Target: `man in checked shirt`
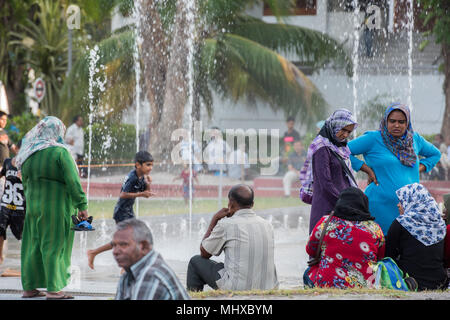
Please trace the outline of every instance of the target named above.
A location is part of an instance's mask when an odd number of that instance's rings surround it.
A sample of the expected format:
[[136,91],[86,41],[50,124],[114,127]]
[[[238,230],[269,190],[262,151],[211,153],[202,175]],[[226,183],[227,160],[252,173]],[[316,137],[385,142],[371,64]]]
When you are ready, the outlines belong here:
[[173,271],[167,264],[159,253],[153,250],[153,238],[150,230],[144,222],[133,218],[122,221],[117,224],[117,230],[114,234],[113,239],[111,243],[113,248],[113,255],[116,261],[125,271],[120,278],[116,294],[116,300],[189,300],[190,298],[185,289]]

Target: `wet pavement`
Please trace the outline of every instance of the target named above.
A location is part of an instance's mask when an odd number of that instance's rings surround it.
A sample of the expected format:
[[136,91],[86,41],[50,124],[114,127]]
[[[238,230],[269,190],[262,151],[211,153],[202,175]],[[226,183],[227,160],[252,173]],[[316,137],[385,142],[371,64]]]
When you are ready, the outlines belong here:
[[[308,226],[308,207],[291,207],[293,208],[270,209],[257,212],[264,218],[269,220],[274,227],[275,241],[275,255],[277,272],[280,284],[280,291],[273,294],[234,294],[226,293],[204,297],[194,296],[194,299],[211,300],[397,300],[450,300],[450,290],[415,293],[357,292],[349,290],[332,292],[323,291],[309,292],[302,292],[303,284],[301,277],[306,267],[307,256],[305,250]],[[63,290],[75,296],[75,300],[113,300],[121,271],[114,259],[111,251],[98,255],[95,261],[95,270],[91,270],[87,265],[86,251],[109,242],[115,229],[115,222],[111,219],[99,219],[94,222],[95,232],[76,232],[72,256],[71,284]],[[190,257],[199,253],[200,242],[213,214],[194,214],[190,225],[188,214],[180,215],[141,217],[151,228],[154,238],[154,250],[160,252],[164,258],[185,285],[187,266]],[[0,276],[0,300],[45,300],[45,297],[30,299],[21,299],[22,291],[20,277],[6,277]],[[6,271],[20,270],[20,244],[8,230],[7,236],[8,240],[5,261],[0,267],[0,275]],[[223,261],[223,256],[212,258],[218,261]]]
[[[112,219],[98,219],[92,224],[97,230],[90,232],[76,232],[72,255],[72,274],[71,283],[63,290],[75,295],[77,299],[113,299],[121,270],[116,264],[111,251],[102,253],[96,257],[94,271],[88,267],[86,251],[111,241],[116,226]],[[308,207],[291,207],[258,211],[258,214],[272,223],[275,233],[275,255],[277,271],[280,283],[280,289],[294,289],[302,286],[301,276],[306,267],[306,254],[305,249],[308,225]],[[186,284],[186,274],[188,261],[194,255],[199,254],[199,245],[213,214],[194,214],[190,224],[188,214],[162,216],[140,217],[151,228],[154,239],[154,250],[158,251],[172,268],[180,279],[182,283]],[[0,265],[0,273],[10,270],[20,270],[20,244],[8,230],[7,237],[8,241],[4,264]],[[21,299],[22,291],[20,277],[2,277],[0,279],[0,299]],[[218,261],[223,261],[223,256],[212,258]]]

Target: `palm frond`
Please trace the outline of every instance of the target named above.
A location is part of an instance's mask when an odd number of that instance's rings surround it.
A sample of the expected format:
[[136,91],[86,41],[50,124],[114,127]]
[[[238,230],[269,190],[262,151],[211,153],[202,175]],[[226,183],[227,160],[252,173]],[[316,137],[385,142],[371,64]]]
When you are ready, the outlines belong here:
[[[99,57],[98,66],[103,65],[104,67],[103,75],[107,80],[106,89],[103,93],[98,91],[94,92],[94,98],[97,102],[101,100],[101,104],[111,106],[113,111],[109,116],[115,116],[130,105],[133,101],[135,80],[134,75],[134,63],[130,48],[133,48],[134,40],[134,31],[127,31],[119,34],[116,34],[105,40],[97,44]],[[89,88],[89,58],[90,50],[86,49],[75,63],[62,88],[62,106],[64,110],[63,119],[68,119],[72,116],[81,111],[88,112],[89,106],[88,94]]]
[[236,19],[236,23],[230,27],[230,32],[252,40],[262,45],[278,52],[297,55],[300,63],[311,65],[316,68],[321,68],[328,64],[333,63],[335,67],[344,67],[349,75],[351,74],[352,66],[351,58],[346,52],[343,46],[331,37],[321,32],[303,27],[279,23],[275,24],[271,23],[267,23],[259,19],[244,15],[239,15]]
[[[327,104],[311,81],[294,65],[279,54],[255,42],[237,35],[227,34],[220,40],[207,40],[203,48],[204,56],[204,62],[211,62],[204,68],[209,71],[209,76],[212,86],[225,97],[231,96],[234,101],[245,98],[249,101],[255,101],[255,98],[267,101],[274,110],[282,110],[287,114],[297,116],[303,120],[322,117],[327,107]],[[212,60],[212,52],[215,48],[215,56]]]

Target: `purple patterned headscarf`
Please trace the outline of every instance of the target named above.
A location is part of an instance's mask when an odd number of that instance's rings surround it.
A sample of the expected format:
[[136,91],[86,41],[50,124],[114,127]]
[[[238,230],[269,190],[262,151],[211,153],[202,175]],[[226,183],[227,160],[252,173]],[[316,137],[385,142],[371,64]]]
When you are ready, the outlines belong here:
[[[300,189],[300,197],[304,202],[309,204],[312,203],[313,189],[313,183],[312,160],[314,153],[322,147],[328,147],[342,157],[350,170],[351,170],[351,165],[349,157],[351,153],[347,145],[347,141],[339,141],[336,136],[339,131],[346,126],[354,124],[356,129],[357,123],[354,117],[350,111],[346,109],[338,109],[328,118],[319,133],[308,148],[307,156],[302,169],[300,172],[300,180],[302,185]],[[357,187],[356,186],[352,179],[348,176],[351,186]]]
[[[410,112],[409,107],[403,104],[398,103],[394,103],[385,110],[384,116],[380,124],[380,130],[383,141],[386,146],[400,161],[403,165],[412,167],[416,164],[417,156],[413,148],[413,138],[414,132],[411,125],[410,116]],[[388,132],[387,125],[387,121],[390,114],[396,110],[402,111],[405,114],[407,122],[407,128],[403,136],[399,138],[395,138]]]

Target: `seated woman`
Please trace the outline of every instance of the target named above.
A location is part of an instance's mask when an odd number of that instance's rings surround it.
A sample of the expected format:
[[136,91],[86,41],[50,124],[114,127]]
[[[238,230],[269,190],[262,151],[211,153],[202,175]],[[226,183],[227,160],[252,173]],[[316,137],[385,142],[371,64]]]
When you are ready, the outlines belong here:
[[446,233],[446,225],[440,213],[437,203],[424,186],[418,183],[415,183],[404,186],[396,191],[399,201],[398,205],[400,216],[395,219],[389,229],[386,239],[386,256],[393,258],[402,271],[415,279],[418,284],[418,290],[427,290],[446,289],[448,281],[446,272],[444,268],[444,240]]
[[[360,189],[353,187],[342,190],[334,209],[334,215],[328,224],[321,248],[320,262],[305,271],[304,280],[305,285],[309,286],[342,288],[353,287],[367,287],[370,283],[373,274],[371,264],[375,264],[377,260],[384,257],[384,236],[380,226],[375,222],[368,209],[368,198]],[[313,229],[306,247],[307,254],[314,257],[318,249],[318,245],[325,222],[328,216],[323,216]]]
[[445,239],[445,243],[444,248],[445,246],[444,261],[444,266],[447,270],[448,277],[450,278],[450,218],[449,214],[450,208],[450,194],[445,194],[444,196],[443,194],[444,203],[443,218],[447,226],[447,231]]

